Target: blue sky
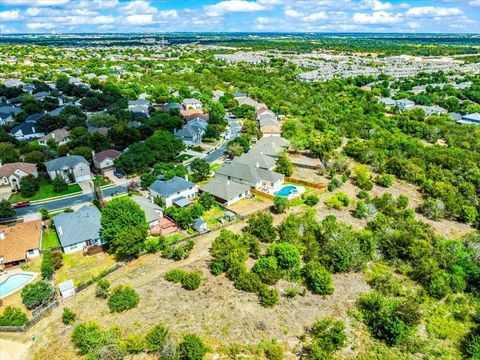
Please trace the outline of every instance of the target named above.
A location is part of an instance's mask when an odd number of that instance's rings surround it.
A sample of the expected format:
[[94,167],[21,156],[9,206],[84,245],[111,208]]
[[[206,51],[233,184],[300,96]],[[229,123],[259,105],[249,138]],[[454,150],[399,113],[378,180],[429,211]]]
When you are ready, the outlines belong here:
[[276,31],[321,32],[441,32],[480,33],[480,0],[393,0],[389,1],[371,0],[192,0],[180,0],[174,1],[160,0],[0,0],[0,33],[51,33],[74,32],[128,32],[225,31],[257,32]]

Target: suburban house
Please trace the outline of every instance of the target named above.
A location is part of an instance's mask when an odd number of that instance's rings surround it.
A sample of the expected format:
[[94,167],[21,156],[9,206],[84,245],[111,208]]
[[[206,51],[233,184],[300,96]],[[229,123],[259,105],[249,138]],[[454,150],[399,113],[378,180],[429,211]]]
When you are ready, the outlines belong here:
[[1,186],[9,186],[12,190],[16,191],[20,189],[20,182],[22,178],[29,175],[38,176],[37,168],[35,164],[27,163],[18,162],[14,163],[7,163],[0,167],[0,172]]
[[119,151],[113,149],[109,149],[100,152],[93,155],[93,159],[95,167],[103,172],[114,170],[114,160],[118,158],[122,153]]
[[30,115],[26,118],[25,122],[28,123],[36,123],[46,115],[41,113],[36,113],[31,115]]
[[257,122],[258,120],[260,130],[264,136],[280,136],[281,132],[276,114],[264,107],[260,107],[262,108],[257,109],[256,114]]
[[20,80],[16,79],[7,79],[3,81],[3,84],[7,87],[17,87],[25,85],[25,83]]
[[146,220],[150,227],[151,228],[155,227],[159,223],[159,219],[163,217],[163,212],[160,206],[154,203],[153,203],[143,196],[134,195],[130,197],[145,213]]
[[169,103],[165,104],[164,107],[163,107],[165,111],[176,110],[182,110],[182,105],[178,103]]
[[384,104],[385,107],[390,108],[396,106],[396,101],[390,98],[380,98],[379,102],[383,104]]
[[401,110],[406,110],[411,109],[415,107],[415,103],[413,101],[406,99],[401,99],[396,101],[396,106]]
[[262,137],[262,138],[258,140],[255,144],[256,146],[273,145],[277,147],[286,148],[290,146],[290,141],[282,137]]
[[130,112],[137,113],[143,113],[148,114],[151,106],[151,104],[148,100],[144,99],[137,99],[139,100],[129,101],[128,104],[128,109]]
[[64,128],[61,129],[57,129],[42,137],[38,139],[38,144],[46,146],[49,139],[51,139],[55,141],[58,145],[62,145],[68,143],[69,139],[69,131]]
[[176,136],[182,139],[184,143],[188,146],[195,145],[201,143],[207,127],[208,123],[204,120],[198,119],[189,121],[181,130],[175,132],[175,136]]
[[0,125],[5,125],[10,123],[13,122],[13,117],[11,113],[8,113],[0,112]]
[[265,192],[274,192],[284,183],[284,175],[255,166],[241,163],[232,163],[216,170],[216,177],[246,185],[252,188],[259,189]]
[[161,199],[165,205],[163,207],[169,207],[174,204],[180,207],[188,206],[195,197],[198,189],[194,183],[176,176],[169,180],[157,180],[149,187],[150,199],[153,203],[157,197]]
[[425,112],[426,116],[437,115],[447,114],[448,112],[448,110],[444,109],[444,108],[437,105],[433,105],[435,106],[417,106],[416,108],[422,109]]
[[208,225],[206,221],[201,217],[200,217],[196,219],[192,225],[192,228],[198,232],[202,234],[208,232]]
[[240,156],[235,158],[232,163],[240,163],[258,167],[264,169],[268,170],[272,170],[275,166],[276,162],[275,158],[271,156],[265,155],[262,152],[251,152],[245,153]]
[[89,162],[82,156],[73,155],[71,156],[66,156],[51,160],[45,163],[46,168],[49,175],[52,180],[58,176],[62,177],[65,181],[70,182],[78,182],[90,180],[92,179]]
[[458,120],[458,123],[465,124],[467,124],[480,125],[480,113],[475,113],[471,114],[467,114],[462,116],[460,120]]
[[250,194],[250,186],[237,182],[224,179],[225,178],[216,177],[204,185],[199,188],[199,191],[208,193],[212,195],[218,203],[224,206],[228,206],[233,204],[238,201],[249,196]]
[[188,98],[183,100],[182,105],[183,106],[185,110],[201,110],[202,108],[202,104],[200,100],[193,98]]
[[10,132],[10,134],[16,138],[18,140],[22,140],[35,139],[41,137],[45,135],[43,132],[39,131],[37,126],[35,123],[29,122],[23,122],[23,123],[19,125],[14,127]]
[[69,213],[63,212],[53,217],[53,222],[63,250],[66,254],[81,251],[88,246],[97,245],[101,245],[104,243],[101,237],[101,214],[97,207],[85,205],[77,211]]
[[40,220],[22,223],[12,226],[0,226],[0,268],[14,266],[18,265],[40,255],[42,231],[42,225]]

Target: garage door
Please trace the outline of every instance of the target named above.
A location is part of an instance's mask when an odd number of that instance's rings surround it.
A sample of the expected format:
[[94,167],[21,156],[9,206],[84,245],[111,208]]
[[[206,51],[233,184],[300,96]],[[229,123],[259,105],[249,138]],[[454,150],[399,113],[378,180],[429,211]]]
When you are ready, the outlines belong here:
[[86,181],[91,180],[91,176],[89,175],[83,175],[85,176],[80,176],[76,177],[76,182]]

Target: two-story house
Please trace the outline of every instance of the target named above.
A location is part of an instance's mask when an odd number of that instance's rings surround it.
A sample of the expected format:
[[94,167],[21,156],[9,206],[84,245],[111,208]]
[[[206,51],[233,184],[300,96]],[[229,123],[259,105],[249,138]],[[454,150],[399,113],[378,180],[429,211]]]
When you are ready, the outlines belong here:
[[164,205],[164,207],[169,207],[174,204],[180,207],[188,206],[195,197],[198,190],[197,186],[193,183],[185,179],[176,176],[169,180],[157,180],[149,187],[150,199],[153,203],[158,198],[160,198]]
[[92,179],[89,162],[82,156],[73,156],[66,156],[51,160],[45,163],[46,168],[49,175],[52,180],[59,176],[68,182],[78,182],[90,180]]

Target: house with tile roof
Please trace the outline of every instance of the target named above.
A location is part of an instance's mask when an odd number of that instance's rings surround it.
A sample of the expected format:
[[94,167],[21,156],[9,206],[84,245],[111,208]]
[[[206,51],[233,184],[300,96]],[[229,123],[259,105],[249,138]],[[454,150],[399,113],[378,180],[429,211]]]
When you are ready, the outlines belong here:
[[97,207],[86,205],[75,212],[63,212],[57,215],[52,219],[63,250],[66,254],[81,251],[86,247],[94,245],[103,245],[104,241],[101,237],[101,214]]
[[42,232],[42,225],[40,220],[21,223],[13,226],[0,226],[0,268],[14,266],[18,265],[40,255]]
[[19,162],[14,163],[9,163],[5,164],[0,167],[0,172],[1,186],[9,186],[14,191],[20,190],[20,183],[22,178],[29,175],[38,176],[38,173],[36,164]]

